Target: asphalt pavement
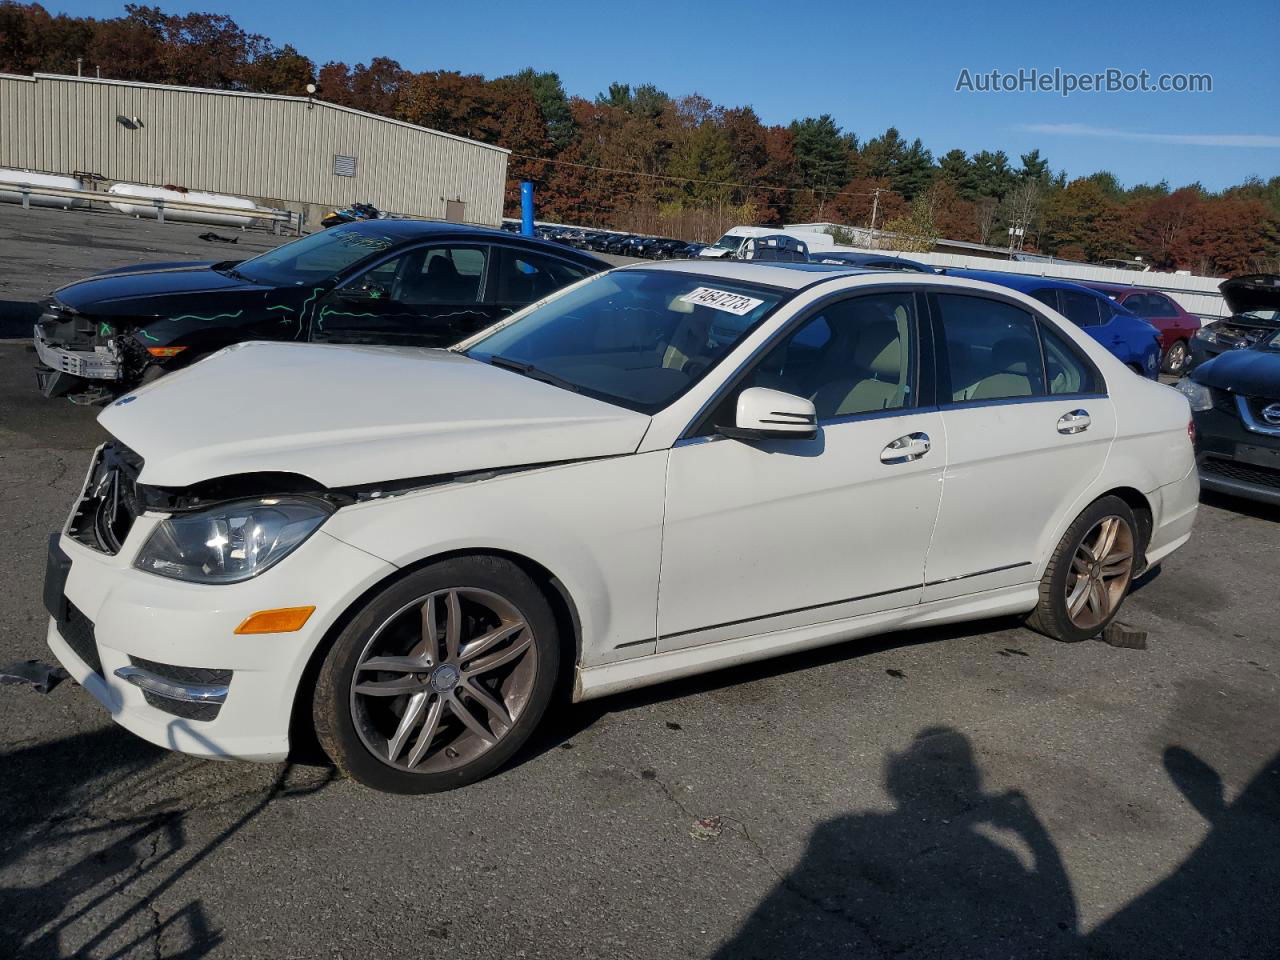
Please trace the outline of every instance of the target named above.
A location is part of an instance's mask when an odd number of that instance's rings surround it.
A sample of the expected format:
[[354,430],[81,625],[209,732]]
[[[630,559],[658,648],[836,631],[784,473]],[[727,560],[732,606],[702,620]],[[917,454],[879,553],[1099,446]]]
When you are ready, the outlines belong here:
[[[1053,643],[1010,621],[984,622],[860,641],[560,710],[510,768],[463,791],[423,797],[376,795],[309,758],[279,765],[201,761],[163,752],[121,730],[71,681],[44,695],[25,685],[0,686],[0,957],[110,957],[789,958],[1267,957],[1280,955],[1280,724],[1275,586],[1280,568],[1280,512],[1217,499],[1204,504],[1192,542],[1139,584],[1122,617],[1148,634],[1147,650]],[[48,658],[41,590],[46,536],[63,521],[100,433],[93,409],[38,397],[25,342],[0,342],[0,662]],[[3,258],[9,239],[0,231],[0,284],[26,284]]]

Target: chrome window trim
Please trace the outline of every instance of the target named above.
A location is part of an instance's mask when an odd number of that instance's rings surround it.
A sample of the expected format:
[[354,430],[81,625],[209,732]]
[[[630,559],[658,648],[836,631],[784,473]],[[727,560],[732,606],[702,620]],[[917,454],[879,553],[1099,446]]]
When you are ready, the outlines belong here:
[[1053,394],[1024,396],[950,402],[940,405],[943,413],[952,410],[996,406],[1019,405],[1033,403],[1039,403],[1065,401],[1109,399],[1109,395],[1104,393],[1072,393],[1070,394]]

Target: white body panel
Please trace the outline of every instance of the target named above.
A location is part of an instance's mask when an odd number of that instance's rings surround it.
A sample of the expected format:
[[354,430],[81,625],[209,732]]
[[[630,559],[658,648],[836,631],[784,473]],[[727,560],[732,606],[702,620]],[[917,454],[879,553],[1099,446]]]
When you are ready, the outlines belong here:
[[[579,623],[575,694],[579,699],[886,630],[1030,611],[1052,550],[1086,504],[1111,490],[1144,501],[1153,516],[1147,559],[1162,559],[1189,537],[1198,494],[1185,397],[1136,376],[1088,337],[1035,301],[989,285],[949,277],[801,271],[778,266],[705,262],[636,267],[790,287],[791,297],[681,397],[651,418],[445,351],[258,343],[228,350],[135,392],[134,399],[103,412],[101,423],[145,458],[142,482],[173,487],[254,470],[298,473],[331,487],[435,477],[434,485],[341,507],[304,546],[252,581],[227,587],[178,583],[132,569],[131,562],[159,517],[138,520],[119,555],[109,558],[63,537],[73,563],[65,594],[97,627],[106,679],[93,675],[50,627],[50,646],[124,726],[157,743],[199,754],[278,758],[288,743],[288,715],[305,665],[341,613],[401,568],[460,551],[499,552],[536,564],[561,584]],[[782,328],[822,297],[906,286],[997,293],[1047,317],[1104,373],[1108,396],[891,411],[821,422],[814,440],[751,441],[682,437],[733,374],[769,345]],[[130,654],[167,663],[235,669],[227,704],[211,724],[184,722],[146,705],[139,692],[109,676]],[[310,603],[317,612],[297,634],[236,638],[234,626],[253,610]],[[913,463],[881,463],[884,446],[907,433],[927,433],[933,447]],[[1090,430],[1069,437],[1056,431],[1057,417],[1079,406],[1090,410]]]
[[[108,193],[125,199],[110,202],[110,206],[123,213],[141,218],[158,219],[159,210],[151,200],[158,199],[189,204],[206,204],[212,207],[243,209],[255,213],[259,210],[254,202],[245,198],[199,191],[179,191],[137,184],[117,183],[108,188]],[[226,226],[247,227],[254,218],[252,213],[244,216],[226,213],[197,211],[166,207],[163,214],[166,220]],[[137,198],[146,202],[133,203],[128,202],[127,198]]]
[[448,351],[413,348],[336,346],[323,344],[245,343],[224,349],[194,365],[132,392],[133,401],[108,407],[99,419],[106,430],[146,456],[143,483],[177,487],[207,478],[256,471],[296,472],[330,487],[619,454],[634,451],[649,423],[648,417],[504,371]]
[[[928,559],[924,598],[927,602],[1038,579],[1037,560],[1043,554],[1044,517],[1061,515],[1079,501],[1101,473],[1116,432],[1110,397],[1086,400],[1049,398],[1004,404],[945,408],[941,414],[947,439],[948,460],[943,485],[943,500]],[[1060,416],[1085,407],[1093,419],[1089,428],[1078,435],[1062,435],[1056,427]]]
[[[660,649],[664,651],[822,619],[838,619],[917,603],[942,486],[940,482],[947,455],[938,412],[857,420],[824,426],[817,441],[779,440],[751,445],[721,438],[681,444],[671,451],[659,607]],[[919,430],[935,437],[935,448],[917,462],[885,465],[879,454],[894,439]],[[714,544],[715,560],[708,558],[708,545]]]

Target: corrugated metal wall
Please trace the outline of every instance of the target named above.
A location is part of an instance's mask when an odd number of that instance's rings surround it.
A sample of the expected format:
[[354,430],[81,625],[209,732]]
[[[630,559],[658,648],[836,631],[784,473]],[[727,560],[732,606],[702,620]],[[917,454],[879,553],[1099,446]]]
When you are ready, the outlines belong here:
[[[289,202],[340,206],[366,200],[387,211],[444,219],[446,201],[462,199],[468,222],[496,225],[500,222],[508,152],[472,141],[307,99],[240,94],[70,77],[0,75],[0,165],[55,173],[94,172],[111,179],[156,185],[175,184],[195,189]],[[355,177],[334,175],[334,155],[357,157]],[[140,119],[139,129],[128,129],[116,116]]]

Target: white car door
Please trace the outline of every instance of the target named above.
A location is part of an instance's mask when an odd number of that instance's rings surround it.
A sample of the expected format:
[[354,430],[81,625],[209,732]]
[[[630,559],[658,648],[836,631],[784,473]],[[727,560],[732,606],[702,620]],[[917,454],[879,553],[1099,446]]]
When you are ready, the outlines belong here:
[[[918,297],[909,291],[854,296],[815,309],[759,354],[670,453],[658,604],[659,651],[668,650],[916,604],[920,600],[925,556],[938,507],[946,452],[940,413],[919,403]],[[759,385],[813,399],[820,427],[816,439],[740,441],[717,435],[716,425],[731,425],[738,392]]]
[[1116,433],[1116,418],[1101,375],[1085,355],[1048,321],[1015,302],[977,294],[937,293],[928,297],[938,355],[938,393],[948,448],[944,494],[926,566],[925,603],[1034,580],[1047,549],[1046,538],[1067,512],[1084,508],[1078,500],[1102,470]]

